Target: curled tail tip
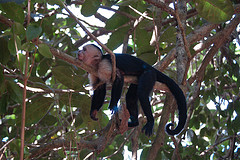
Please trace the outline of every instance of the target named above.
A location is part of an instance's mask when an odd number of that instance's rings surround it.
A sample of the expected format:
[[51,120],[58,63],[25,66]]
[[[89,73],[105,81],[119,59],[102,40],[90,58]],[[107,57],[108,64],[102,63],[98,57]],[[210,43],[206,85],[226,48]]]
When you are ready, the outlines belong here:
[[165,129],[166,133],[171,136],[178,135],[180,132],[181,134],[181,132],[183,128],[183,127],[179,129],[178,125],[175,129],[172,130],[169,128],[175,125],[172,123],[168,123],[167,125],[166,123]]

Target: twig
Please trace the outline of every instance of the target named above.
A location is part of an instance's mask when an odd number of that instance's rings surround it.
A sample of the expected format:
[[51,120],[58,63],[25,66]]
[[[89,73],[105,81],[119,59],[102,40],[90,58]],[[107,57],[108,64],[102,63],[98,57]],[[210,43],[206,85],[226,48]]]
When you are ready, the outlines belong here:
[[141,16],[147,19],[152,21],[154,19],[150,17],[149,17],[145,14],[141,13],[141,12],[134,8],[130,5],[128,7]]
[[161,59],[160,60],[161,56],[161,55],[159,47],[159,41],[158,43],[159,39],[159,33],[158,28],[155,22],[154,14],[152,14],[153,16],[153,22],[154,28],[155,38],[155,42],[157,50],[159,62]]
[[[24,158],[24,149],[25,133],[25,124],[26,108],[26,100],[25,102],[27,92],[26,91],[27,82],[29,77],[28,74],[28,61],[29,53],[27,50],[26,55],[25,62],[25,66],[24,79],[23,77],[24,81],[23,98],[22,114],[21,121],[21,138],[20,155],[20,160],[23,160]],[[29,25],[30,21],[30,12],[31,14],[30,8],[31,4],[31,0],[28,0],[28,6],[27,21],[27,25]]]
[[175,148],[174,152],[172,156],[172,159],[176,159],[177,158],[178,160],[182,160],[181,159],[179,152],[179,147],[178,146],[179,144],[175,138],[175,137],[172,136],[171,138],[174,143]]
[[211,146],[200,154],[200,156],[203,156],[208,152],[213,149],[218,145],[232,138],[232,136],[225,138]]
[[1,147],[0,152],[9,144],[16,138],[13,138],[10,140],[5,144]]
[[158,0],[144,0],[147,2],[150,4],[151,4],[157,7],[162,9],[164,11],[172,15],[173,16],[175,16],[175,14],[174,10],[167,5],[163,2]]
[[118,10],[114,9],[110,7],[104,6],[100,6],[100,8],[106,9],[117,13],[127,17],[128,18],[132,20],[135,20],[137,18],[133,16],[132,15],[125,12],[122,12]]

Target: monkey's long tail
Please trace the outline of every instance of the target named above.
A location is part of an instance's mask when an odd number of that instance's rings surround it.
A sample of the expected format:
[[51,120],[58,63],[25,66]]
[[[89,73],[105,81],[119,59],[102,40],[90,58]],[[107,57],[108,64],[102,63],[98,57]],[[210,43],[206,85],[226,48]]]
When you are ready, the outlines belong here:
[[172,123],[170,123],[166,124],[165,129],[168,135],[175,135],[180,133],[184,127],[186,122],[187,116],[187,111],[186,100],[182,90],[181,89],[175,82],[175,81],[170,78],[164,74],[158,71],[157,72],[157,81],[158,81],[167,85],[171,92],[174,96],[177,102],[179,114],[179,121],[177,126],[175,129],[171,130],[170,127],[175,125]]

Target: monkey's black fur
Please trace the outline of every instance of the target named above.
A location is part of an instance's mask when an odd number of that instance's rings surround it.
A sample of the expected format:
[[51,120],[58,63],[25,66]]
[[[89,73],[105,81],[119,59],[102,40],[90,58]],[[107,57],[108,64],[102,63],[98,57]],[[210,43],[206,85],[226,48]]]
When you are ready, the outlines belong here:
[[[116,58],[116,66],[120,73],[117,75],[115,80],[112,86],[111,99],[109,106],[112,111],[116,107],[121,95],[124,82],[124,75],[130,75],[138,77],[138,84],[131,84],[126,95],[126,102],[127,108],[130,114],[130,121],[128,125],[129,127],[133,127],[139,125],[138,118],[138,106],[137,101],[139,100],[142,107],[144,113],[147,118],[147,122],[142,130],[146,135],[150,136],[152,133],[154,123],[154,119],[152,114],[151,107],[149,100],[149,96],[151,92],[156,81],[166,84],[175,98],[177,102],[179,114],[179,120],[178,124],[176,128],[172,130],[169,128],[174,125],[171,123],[167,124],[165,128],[168,135],[174,135],[179,134],[184,127],[186,121],[187,115],[186,99],[182,91],[178,85],[170,78],[143,61],[137,58],[127,54],[115,54]],[[91,111],[90,115],[95,110],[99,110],[103,104],[105,98],[106,90],[106,84],[103,84],[96,89],[92,98]],[[110,55],[103,55],[102,60],[107,58],[111,64],[111,59]],[[98,48],[97,46],[93,45]]]

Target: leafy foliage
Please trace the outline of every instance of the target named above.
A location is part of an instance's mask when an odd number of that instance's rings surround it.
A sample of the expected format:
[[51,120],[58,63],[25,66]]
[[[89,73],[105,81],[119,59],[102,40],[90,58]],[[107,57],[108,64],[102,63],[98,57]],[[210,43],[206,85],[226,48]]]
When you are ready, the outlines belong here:
[[234,11],[232,4],[230,0],[220,0],[216,1],[212,0],[195,0],[196,8],[200,15],[204,18],[213,23],[219,23],[224,22],[230,19],[231,19],[232,16]]
[[[52,54],[51,48],[55,48],[71,56],[76,56],[78,47],[92,40],[83,33],[75,20],[67,14],[60,0],[43,1],[37,0],[31,0],[30,11],[30,21],[28,25],[28,0],[5,0],[0,2],[0,133],[0,140],[1,152],[0,156],[4,159],[19,159],[21,140],[20,136],[23,102],[26,101],[25,158],[58,159],[68,158],[77,159],[82,159],[94,152],[93,158],[122,159],[132,152],[140,151],[139,159],[173,159],[177,157],[183,159],[211,159],[240,159],[240,94],[240,69],[239,30],[237,26],[239,22],[239,2],[227,0],[199,0],[191,1],[186,4],[187,11],[182,13],[183,8],[178,4],[179,17],[186,13],[186,22],[181,22],[184,27],[185,33],[180,32],[174,9],[170,8],[168,3],[137,0],[105,0],[67,1],[68,6],[88,29],[111,49],[119,51],[123,45],[123,52],[132,54],[161,70],[175,80],[181,77],[186,77],[182,82],[187,97],[189,117],[186,128],[179,137],[171,138],[165,135],[162,122],[157,119],[165,115],[158,114],[165,108],[172,113],[171,106],[167,106],[162,103],[169,96],[155,90],[152,95],[153,110],[156,116],[153,136],[147,138],[137,127],[122,134],[116,134],[113,138],[106,133],[105,127],[111,124],[111,114],[107,114],[107,103],[111,94],[107,92],[106,103],[98,114],[99,122],[91,121],[89,114],[91,101],[86,72],[79,68],[60,59]],[[186,54],[184,46],[189,47],[191,53],[187,63],[174,59],[179,56],[182,50]],[[27,99],[23,99],[24,78],[25,74],[29,77],[27,84]],[[179,66],[185,66],[186,72],[179,72]],[[186,38],[188,45],[183,42],[179,35]],[[101,38],[103,34],[108,34],[107,38]],[[28,64],[27,74],[25,70],[26,64]],[[144,117],[140,117],[140,122],[144,121]],[[106,134],[107,139],[100,139]],[[181,4],[185,1],[177,1]],[[98,23],[100,19],[103,24]]]

